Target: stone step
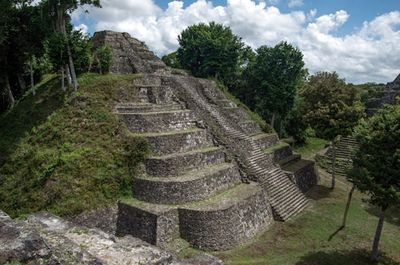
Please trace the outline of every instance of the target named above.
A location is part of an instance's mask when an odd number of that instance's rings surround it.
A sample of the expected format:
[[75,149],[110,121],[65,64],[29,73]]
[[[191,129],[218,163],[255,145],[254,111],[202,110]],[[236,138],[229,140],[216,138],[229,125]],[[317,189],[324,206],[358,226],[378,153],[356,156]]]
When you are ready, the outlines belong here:
[[122,236],[131,235],[147,242],[148,243],[158,246],[164,246],[170,242],[179,238],[180,237],[179,226],[179,217],[177,208],[172,206],[148,203],[132,198],[124,198],[118,204],[118,212],[116,236]]
[[159,133],[151,133],[137,134],[133,136],[141,136],[146,138],[149,143],[151,147],[151,151],[153,155],[164,155],[176,153],[185,152],[191,151],[196,149],[200,149],[213,146],[213,142],[211,137],[206,130],[197,128],[192,128],[190,129],[174,131],[170,131]]
[[235,165],[228,163],[222,163],[199,170],[191,171],[181,176],[165,178],[167,177],[138,177],[134,179],[133,188],[133,195],[140,200],[153,203],[166,204],[180,204],[200,200],[230,188],[241,182],[241,177]]
[[274,215],[277,220],[285,221],[293,215],[287,215],[288,212],[292,211],[295,213],[294,209],[296,206],[298,201],[307,200],[296,185],[295,185],[283,171],[279,169],[270,170],[270,174],[264,175],[263,179],[260,180],[262,185],[266,190],[271,202],[271,204],[274,210]]
[[155,157],[148,158],[145,162],[147,174],[152,176],[159,177],[175,176],[183,174],[188,171],[197,169],[201,169],[208,166],[225,162],[225,153],[221,147],[210,147],[203,149],[198,149],[191,151],[187,152]]
[[233,102],[227,99],[216,99],[218,100],[214,100],[217,104],[218,105],[222,107],[237,107],[237,105]]
[[142,133],[151,132],[162,132],[176,130],[183,130],[195,127],[196,125],[196,120],[192,111],[188,110],[177,110],[175,111],[165,111],[145,113],[120,113],[119,115],[121,118],[132,132]]
[[182,110],[182,106],[176,103],[162,104],[140,103],[126,103],[124,104],[118,104],[115,108],[118,114],[119,113],[139,113],[154,112],[167,111]]
[[238,125],[245,134],[250,135],[256,135],[261,133],[262,131],[260,127],[255,121],[251,120],[246,120],[248,121],[237,122]]
[[279,142],[279,144],[274,145],[268,148],[263,150],[265,153],[271,155],[273,159],[273,162],[276,163],[281,160],[293,154],[292,150],[289,144],[283,142]]
[[283,159],[279,160],[278,163],[281,166],[279,167],[284,167],[289,164],[292,164],[300,160],[301,159],[301,155],[297,154],[293,154],[289,156],[288,156]]
[[38,213],[27,218],[25,225],[30,227],[38,232],[41,237],[46,240],[46,244],[52,249],[52,259],[55,264],[106,264],[110,265],[129,264],[169,264],[173,262],[174,258],[171,254],[167,253],[136,238],[129,237],[119,238],[96,229],[90,229],[83,227],[78,227],[56,216],[46,213]]
[[281,168],[285,171],[289,173],[292,180],[300,190],[304,193],[308,191],[312,187],[319,183],[319,178],[315,168],[315,162],[309,160],[301,159],[293,163],[288,164]]
[[259,148],[264,149],[268,148],[279,143],[279,139],[276,133],[269,134],[265,133],[260,133],[262,134],[259,134],[252,136],[252,140],[257,144],[258,144]]
[[192,245],[198,248],[212,250],[223,250],[231,248],[253,237],[261,230],[271,223],[273,219],[272,212],[263,189],[255,183],[249,184],[241,184],[223,193],[208,199],[192,204],[186,205],[179,209],[179,218],[181,237],[188,241]]
[[249,119],[249,115],[247,113],[243,108],[239,107],[223,107],[222,110],[223,113],[234,120],[235,121],[244,121]]

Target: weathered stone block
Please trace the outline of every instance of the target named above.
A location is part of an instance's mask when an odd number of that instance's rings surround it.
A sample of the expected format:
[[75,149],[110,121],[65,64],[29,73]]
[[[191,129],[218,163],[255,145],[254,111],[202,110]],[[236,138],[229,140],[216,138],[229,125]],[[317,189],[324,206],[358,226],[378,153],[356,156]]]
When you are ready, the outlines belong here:
[[152,154],[157,155],[163,155],[182,152],[186,152],[191,151],[196,149],[200,149],[213,146],[213,143],[210,135],[203,129],[199,129],[195,128],[195,129],[184,130],[180,131],[174,131],[165,133],[149,134],[142,135],[147,139],[151,146]]
[[159,246],[161,246],[179,237],[178,220],[178,213],[177,209],[171,208],[164,206],[152,204],[148,204],[140,201],[132,200],[133,201],[118,202],[117,235],[120,236],[131,235],[139,238],[149,243]]
[[128,113],[120,114],[120,116],[124,121],[127,125],[130,130],[134,132],[161,132],[171,130],[181,130],[195,127],[196,124],[192,112],[188,110],[181,110],[179,111],[165,111],[145,113]]
[[278,134],[272,133],[273,134],[260,133],[262,134],[258,134],[252,137],[255,142],[259,145],[261,149],[265,149],[270,147],[274,145],[279,143],[279,139],[277,135]]
[[179,209],[180,230],[181,236],[195,246],[202,249],[217,250],[225,250],[237,245],[252,237],[261,230],[267,227],[273,220],[272,212],[266,198],[266,196],[262,188],[253,183],[251,184],[242,184],[225,193],[205,201],[200,202],[196,205],[185,207]]
[[195,169],[200,169],[206,166],[225,162],[225,154],[222,148],[218,147],[212,147],[204,149],[200,149],[193,151],[157,157],[153,157],[149,158],[145,161],[146,170],[149,175],[159,177],[176,176]]
[[133,191],[135,197],[141,200],[154,203],[169,204],[180,204],[200,200],[213,195],[218,192],[228,189],[240,183],[241,181],[241,177],[237,169],[233,164],[224,163],[211,166],[199,171],[192,171],[186,174],[178,177],[167,178],[163,177],[159,178],[150,177],[134,178]]
[[239,126],[244,133],[248,135],[254,135],[262,133],[262,131],[259,125],[255,122],[251,120],[246,120],[248,121],[238,122],[238,124]]

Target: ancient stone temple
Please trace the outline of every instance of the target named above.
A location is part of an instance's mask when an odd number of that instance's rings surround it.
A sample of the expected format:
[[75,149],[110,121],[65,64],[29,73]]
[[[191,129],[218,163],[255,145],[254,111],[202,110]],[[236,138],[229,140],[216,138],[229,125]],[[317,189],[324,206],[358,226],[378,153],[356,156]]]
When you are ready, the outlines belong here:
[[367,110],[368,114],[372,114],[376,112],[377,110],[381,108],[386,104],[395,104],[396,102],[396,98],[400,96],[400,73],[395,79],[393,82],[390,82],[386,84],[384,91],[381,92],[376,98],[372,99],[368,102],[367,103]]
[[298,154],[293,154],[289,145],[280,142],[276,134],[271,132],[263,132],[259,125],[249,116],[248,112],[231,101],[217,86],[215,82],[190,76],[184,72],[168,68],[141,42],[124,33],[105,31],[94,34],[93,42],[95,47],[106,44],[113,48],[114,59],[111,71],[117,73],[141,73],[134,82],[140,93],[137,102],[121,102],[115,106],[115,112],[124,121],[134,137],[145,137],[151,145],[151,155],[146,161],[142,173],[134,176],[133,197],[119,202],[117,228],[117,236],[131,235],[158,246],[165,246],[172,242],[181,238],[198,248],[213,250],[222,250],[231,248],[248,240],[265,229],[274,221],[285,221],[302,211],[309,202],[303,193],[318,182],[314,169],[314,163],[303,159]]

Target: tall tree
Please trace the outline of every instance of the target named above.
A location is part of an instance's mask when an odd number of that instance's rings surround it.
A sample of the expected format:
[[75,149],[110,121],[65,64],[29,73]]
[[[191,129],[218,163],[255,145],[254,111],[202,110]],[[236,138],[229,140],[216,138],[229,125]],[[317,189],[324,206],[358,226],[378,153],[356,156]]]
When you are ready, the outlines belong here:
[[244,44],[240,38],[232,33],[231,28],[212,22],[208,24],[201,23],[189,27],[182,32],[178,38],[180,46],[177,52],[177,56],[182,67],[191,71],[193,75],[200,77],[215,77],[221,80],[227,85],[231,84],[235,78],[235,74],[240,66],[243,52]]
[[302,90],[301,95],[303,98],[302,112],[306,120],[315,131],[317,136],[326,139],[332,139],[338,134],[345,136],[351,133],[354,127],[364,115],[364,107],[361,102],[359,94],[354,86],[347,85],[344,79],[340,78],[337,73],[319,72],[314,75],[310,76],[306,88]]
[[262,46],[256,50],[257,54],[255,60],[248,65],[248,69],[245,71],[247,82],[246,86],[248,90],[254,90],[250,93],[255,96],[255,110],[262,115],[264,119],[269,120],[272,126],[274,127],[277,116],[284,120],[293,107],[297,91],[304,81],[306,73],[304,66],[303,55],[299,49],[286,42],[282,42],[274,47]]
[[[93,5],[97,7],[101,7],[100,0],[46,0],[47,5],[49,13],[53,19],[53,28],[56,33],[61,34],[65,38],[66,42],[66,51],[63,51],[67,54],[68,62],[68,67],[66,67],[70,72],[73,86],[76,91],[79,85],[77,81],[76,72],[70,44],[70,37],[67,30],[67,24],[70,20],[70,14],[80,6],[87,5]],[[61,72],[64,73],[65,71],[64,66],[61,66]]]
[[379,220],[374,239],[371,255],[371,259],[375,261],[378,257],[378,250],[380,238],[384,222],[385,212],[389,207],[400,204],[400,105],[395,106],[389,106],[381,110],[367,121],[364,121],[356,128],[355,133],[360,145],[359,149],[356,154],[353,160],[353,168],[348,175],[348,180],[353,183],[356,188],[362,192],[368,194],[370,203],[380,208]]

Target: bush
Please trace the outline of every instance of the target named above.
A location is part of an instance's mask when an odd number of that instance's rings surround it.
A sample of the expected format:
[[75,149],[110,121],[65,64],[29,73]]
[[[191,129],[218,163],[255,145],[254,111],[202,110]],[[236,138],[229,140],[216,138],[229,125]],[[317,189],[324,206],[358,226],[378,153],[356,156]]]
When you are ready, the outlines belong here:
[[95,64],[97,64],[97,68],[100,73],[103,74],[107,73],[109,72],[112,61],[112,52],[111,48],[107,45],[103,45],[96,50],[95,57]]

